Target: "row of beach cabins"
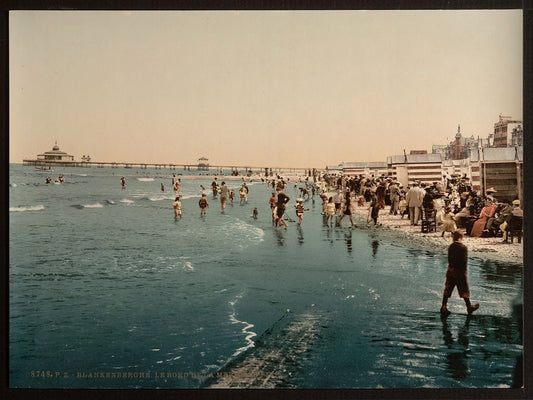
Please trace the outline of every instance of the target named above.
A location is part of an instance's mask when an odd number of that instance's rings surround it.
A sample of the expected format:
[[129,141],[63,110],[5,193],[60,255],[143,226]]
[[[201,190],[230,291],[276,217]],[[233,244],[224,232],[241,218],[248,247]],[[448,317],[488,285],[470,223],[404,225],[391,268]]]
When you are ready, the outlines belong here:
[[430,184],[448,179],[465,177],[469,180],[473,190],[484,194],[488,188],[494,188],[498,193],[497,197],[503,199],[519,199],[522,203],[523,197],[523,146],[515,146],[513,147],[489,147],[483,148],[478,152],[472,152],[469,158],[457,160],[445,160],[442,154],[437,153],[425,154],[406,154],[387,157],[387,162],[343,162],[339,165],[326,167],[327,173],[351,176],[365,175],[377,177],[384,176],[395,179],[405,187],[412,185],[414,181]]

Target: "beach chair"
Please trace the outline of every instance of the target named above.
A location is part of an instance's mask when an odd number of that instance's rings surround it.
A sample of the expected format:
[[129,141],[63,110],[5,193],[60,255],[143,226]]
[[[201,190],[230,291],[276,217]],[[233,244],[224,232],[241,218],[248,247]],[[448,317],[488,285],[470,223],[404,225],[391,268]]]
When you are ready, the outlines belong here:
[[519,216],[513,215],[510,220],[507,227],[506,228],[507,234],[507,238],[511,240],[512,244],[515,236],[518,240],[518,243],[521,243],[522,236],[523,234],[523,217]]
[[436,217],[436,210],[434,209],[424,209],[422,213],[421,228],[421,232],[424,233],[436,232],[437,228]]

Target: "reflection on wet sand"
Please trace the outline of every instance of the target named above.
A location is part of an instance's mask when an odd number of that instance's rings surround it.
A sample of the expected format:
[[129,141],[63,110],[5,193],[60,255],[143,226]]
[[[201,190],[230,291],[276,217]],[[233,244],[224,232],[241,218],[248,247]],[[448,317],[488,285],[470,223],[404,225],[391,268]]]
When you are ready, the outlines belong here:
[[441,316],[443,337],[445,346],[451,350],[446,356],[446,359],[448,372],[455,380],[464,380],[468,375],[469,368],[467,362],[469,350],[469,328],[472,317],[467,315],[464,325],[460,330],[458,334],[457,341],[454,340],[448,325],[448,318],[445,316]]

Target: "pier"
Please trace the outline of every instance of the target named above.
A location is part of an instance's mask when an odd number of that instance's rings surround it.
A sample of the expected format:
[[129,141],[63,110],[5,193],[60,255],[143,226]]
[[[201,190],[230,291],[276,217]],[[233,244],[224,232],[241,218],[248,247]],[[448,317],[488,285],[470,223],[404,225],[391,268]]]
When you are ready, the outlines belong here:
[[[301,167],[270,167],[223,165],[210,165],[190,164],[168,163],[111,162],[89,161],[75,161],[32,159],[25,159],[22,164],[26,166],[51,167],[78,167],[89,168],[93,167],[100,168],[108,167],[112,168],[163,169],[173,170],[180,169],[188,171],[211,171],[215,173],[220,170],[242,171],[263,173],[267,170],[273,172],[278,171],[301,172],[303,173],[313,169],[312,167],[305,168]],[[321,171],[321,169],[315,169],[317,171]]]

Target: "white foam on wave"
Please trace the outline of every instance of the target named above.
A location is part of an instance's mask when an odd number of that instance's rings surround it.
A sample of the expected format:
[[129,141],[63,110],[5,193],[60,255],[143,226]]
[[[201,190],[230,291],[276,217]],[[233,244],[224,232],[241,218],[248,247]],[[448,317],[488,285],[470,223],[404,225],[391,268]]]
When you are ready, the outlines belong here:
[[135,202],[132,200],[127,199],[123,199],[119,201],[122,203],[130,204]]
[[150,182],[154,181],[154,178],[137,178],[138,181],[145,182]]
[[12,183],[11,185],[10,183],[10,187],[14,187],[13,188],[17,187],[17,184],[16,183]]
[[182,200],[194,198],[199,198],[202,196],[200,195],[182,195]]
[[[241,248],[245,247],[249,243],[258,243],[264,241],[264,230],[237,218],[236,220],[228,224],[230,229],[225,229],[224,233],[230,237]],[[243,239],[248,239],[248,241],[243,241]]]
[[148,200],[156,202],[154,201],[170,200],[174,200],[176,196],[172,195],[164,194],[158,194],[160,195],[156,195],[148,197]]
[[242,294],[237,296],[234,300],[229,302],[230,307],[231,305],[232,311],[229,316],[231,324],[241,324],[245,326],[241,329],[241,333],[245,334],[245,345],[237,349],[231,357],[235,357],[245,351],[249,348],[256,346],[252,339],[258,334],[249,330],[254,327],[254,324],[248,323],[248,322],[237,319],[236,314],[235,306],[241,297],[242,299]]
[[10,207],[9,210],[11,212],[15,212],[34,211],[38,211],[43,210],[45,209],[44,205],[35,205],[37,206],[19,207]]
[[95,203],[93,204],[88,204],[82,206],[85,208],[103,208],[104,206],[100,203]]
[[187,271],[191,271],[191,272],[195,270],[193,264],[191,262],[187,261],[186,261],[183,266],[183,270]]

